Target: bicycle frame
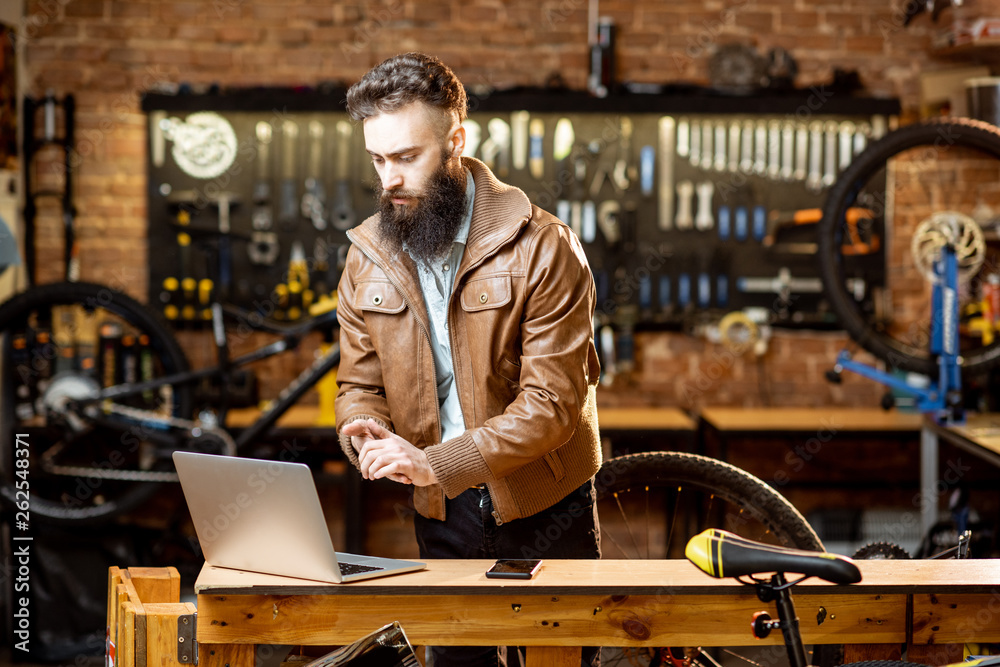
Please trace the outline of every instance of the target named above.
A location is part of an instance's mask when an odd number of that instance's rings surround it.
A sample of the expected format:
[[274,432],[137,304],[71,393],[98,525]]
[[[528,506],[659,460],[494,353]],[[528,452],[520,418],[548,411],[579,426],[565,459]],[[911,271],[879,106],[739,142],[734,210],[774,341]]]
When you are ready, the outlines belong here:
[[[336,310],[332,309],[297,326],[251,325],[250,312],[237,307],[215,303],[212,307],[212,328],[217,357],[216,365],[201,369],[168,375],[144,382],[111,386],[103,389],[93,398],[86,401],[83,405],[98,404],[103,401],[121,399],[166,386],[189,385],[208,378],[220,378],[224,387],[233,370],[283,353],[296,348],[308,333],[336,325]],[[263,413],[234,439],[238,450],[265,434],[301,397],[329,372],[339,365],[340,357],[339,344],[333,344],[330,349],[289,383]],[[227,317],[243,322],[255,330],[280,334],[280,339],[233,359],[229,358],[225,322]],[[151,433],[151,439],[156,439],[168,446],[176,446],[176,440],[168,436],[157,437]],[[227,410],[224,405],[220,411],[219,422],[224,429]]]

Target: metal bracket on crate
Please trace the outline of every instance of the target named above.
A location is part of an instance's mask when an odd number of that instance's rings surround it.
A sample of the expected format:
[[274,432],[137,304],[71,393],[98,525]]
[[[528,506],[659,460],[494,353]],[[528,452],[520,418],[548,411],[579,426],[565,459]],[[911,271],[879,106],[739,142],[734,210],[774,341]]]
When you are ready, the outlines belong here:
[[194,665],[198,665],[198,654],[196,626],[197,613],[178,616],[177,645],[177,661],[183,664]]

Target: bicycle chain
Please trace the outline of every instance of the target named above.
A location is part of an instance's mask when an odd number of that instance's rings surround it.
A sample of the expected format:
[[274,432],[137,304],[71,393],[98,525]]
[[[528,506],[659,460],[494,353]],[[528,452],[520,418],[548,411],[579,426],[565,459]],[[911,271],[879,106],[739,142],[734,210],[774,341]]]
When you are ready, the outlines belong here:
[[[56,445],[43,454],[41,461],[42,467],[46,472],[55,475],[97,478],[139,482],[175,482],[179,479],[175,472],[146,471],[136,470],[112,470],[104,468],[81,466],[69,466],[56,464],[51,461],[62,449],[63,445]],[[222,441],[224,446],[223,455],[234,456],[236,453],[236,443],[224,429],[216,427],[207,427],[193,420],[161,415],[150,411],[113,404],[98,408],[107,413],[117,414],[134,420],[139,423],[155,422],[184,431],[189,436],[196,439],[205,435],[214,435]]]

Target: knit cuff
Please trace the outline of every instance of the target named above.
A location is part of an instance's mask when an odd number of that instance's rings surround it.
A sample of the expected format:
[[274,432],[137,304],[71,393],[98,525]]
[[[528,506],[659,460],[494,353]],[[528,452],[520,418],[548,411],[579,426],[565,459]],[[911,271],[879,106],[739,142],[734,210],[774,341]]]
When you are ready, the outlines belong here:
[[354,449],[351,436],[344,435],[342,431],[344,426],[356,421],[371,419],[387,430],[392,431],[391,426],[379,418],[366,415],[358,415],[347,420],[341,427],[341,432],[338,433],[339,443],[347,458],[355,468],[359,468],[360,465],[357,451]]
[[468,432],[460,436],[435,446],[428,447],[424,450],[428,461],[447,497],[454,498],[469,488],[492,479],[492,475],[486,462],[480,453],[471,435]]

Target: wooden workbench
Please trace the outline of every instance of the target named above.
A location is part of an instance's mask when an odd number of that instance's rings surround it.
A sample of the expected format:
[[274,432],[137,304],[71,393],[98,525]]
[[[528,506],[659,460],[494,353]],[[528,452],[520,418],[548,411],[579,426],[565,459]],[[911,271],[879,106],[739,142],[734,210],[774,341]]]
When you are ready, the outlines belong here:
[[[430,560],[425,571],[338,586],[205,566],[197,581],[197,637],[202,667],[253,665],[254,644],[345,645],[393,620],[399,621],[414,645],[493,645],[500,640],[526,646],[528,667],[579,664],[579,646],[734,646],[752,643],[748,629],[753,612],[769,607],[758,601],[752,590],[731,580],[713,580],[684,560],[636,561],[587,561],[547,560],[534,580],[521,582],[489,580],[484,575],[490,560]],[[960,561],[860,561],[864,581],[854,586],[836,586],[811,580],[795,588],[795,603],[806,643],[921,645],[1000,641],[1000,624],[994,620],[1000,608],[1000,560]],[[765,643],[781,643],[776,632]]]
[[922,415],[870,408],[823,407],[819,408],[765,408],[707,407],[700,411],[701,418],[718,431],[731,432],[776,431],[805,432],[832,429],[837,431],[866,432],[919,432],[922,425]]

